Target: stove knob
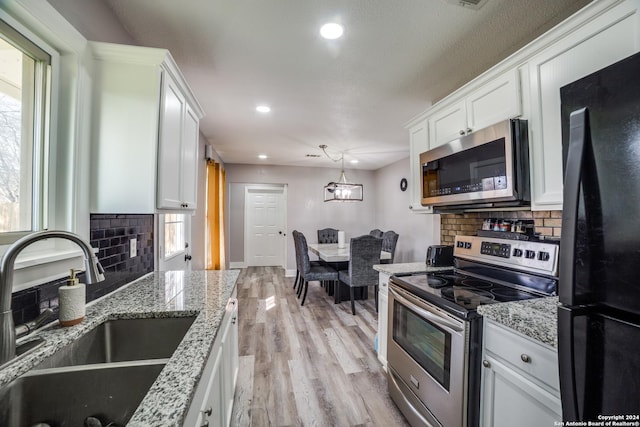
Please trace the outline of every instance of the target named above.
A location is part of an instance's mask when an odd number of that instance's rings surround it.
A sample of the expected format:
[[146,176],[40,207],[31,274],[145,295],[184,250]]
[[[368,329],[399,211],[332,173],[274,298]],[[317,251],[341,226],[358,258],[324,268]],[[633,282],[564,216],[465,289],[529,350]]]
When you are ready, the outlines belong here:
[[523,255],[523,251],[521,249],[515,248],[513,252],[513,256],[516,257],[521,257]]
[[465,242],[464,244],[464,248],[467,249],[471,249],[472,244],[469,242]]
[[528,259],[535,259],[535,251],[530,250],[526,250],[525,253],[525,257]]
[[548,261],[550,259],[550,255],[548,252],[544,252],[542,251],[538,253],[538,260],[544,261]]

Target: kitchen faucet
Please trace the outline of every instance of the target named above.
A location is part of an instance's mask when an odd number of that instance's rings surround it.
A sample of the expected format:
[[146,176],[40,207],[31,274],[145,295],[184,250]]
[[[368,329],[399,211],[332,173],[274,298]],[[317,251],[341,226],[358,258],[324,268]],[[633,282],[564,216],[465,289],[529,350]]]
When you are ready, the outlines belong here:
[[104,280],[104,270],[94,254],[91,245],[76,234],[64,231],[39,231],[25,236],[13,243],[4,254],[0,263],[0,366],[15,358],[16,342],[16,330],[13,320],[11,306],[14,266],[17,256],[24,248],[37,241],[52,238],[60,238],[74,242],[82,249],[85,259],[86,282],[90,284]]

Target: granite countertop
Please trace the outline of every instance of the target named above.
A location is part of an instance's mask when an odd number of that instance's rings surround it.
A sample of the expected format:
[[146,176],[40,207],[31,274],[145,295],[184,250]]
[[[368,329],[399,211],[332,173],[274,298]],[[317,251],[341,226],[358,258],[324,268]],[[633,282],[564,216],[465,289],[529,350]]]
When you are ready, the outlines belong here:
[[[183,340],[165,366],[127,425],[132,426],[181,426],[215,338],[227,304],[235,286],[239,270],[185,272],[177,271],[151,273],[102,298],[87,306],[85,320],[78,325],[65,328],[56,323],[28,337],[27,341],[39,336],[46,340],[43,346],[0,371],[0,388],[26,372],[46,358],[103,322],[112,319],[197,316]],[[177,394],[176,390],[187,391]]]
[[423,262],[416,262],[412,263],[404,263],[386,264],[382,264],[374,265],[373,268],[377,271],[387,274],[392,275],[405,273],[409,274],[414,273],[421,273],[442,271],[447,270],[451,270],[454,266],[438,267],[432,267]]
[[509,302],[486,305],[482,305],[478,307],[477,311],[485,317],[521,333],[527,336],[552,347],[557,348],[557,314],[558,296],[519,301]]

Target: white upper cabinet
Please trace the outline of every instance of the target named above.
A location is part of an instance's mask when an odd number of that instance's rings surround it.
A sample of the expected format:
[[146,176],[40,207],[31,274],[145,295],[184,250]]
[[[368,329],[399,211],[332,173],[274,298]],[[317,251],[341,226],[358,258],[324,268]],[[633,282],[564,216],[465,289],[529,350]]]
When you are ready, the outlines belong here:
[[[560,101],[560,88],[565,85],[635,53],[640,50],[640,21],[638,0],[600,0],[591,3],[572,16],[436,104],[409,122],[411,146],[410,157],[412,179],[419,184],[419,150],[425,146],[422,128],[428,129],[427,148],[431,149],[500,121],[521,116],[528,120],[530,155],[532,210],[562,210],[563,192],[563,178]],[[419,210],[419,189],[413,195],[412,209]]]
[[168,51],[163,49],[90,42],[94,58],[93,85],[91,187],[91,213],[155,213],[158,209],[191,210],[196,209],[196,181],[198,161],[198,122],[204,114]]
[[[609,6],[613,2],[605,2],[588,16],[588,23],[569,31],[547,48],[529,61],[530,88],[531,92],[530,142],[532,177],[532,209],[549,210],[562,209],[563,193],[563,179],[560,88],[572,82],[635,53],[639,47],[639,33],[637,2],[621,2],[614,7]],[[575,28],[583,18],[571,26]]]
[[520,116],[522,112],[521,95],[518,69],[512,69],[474,88],[465,96],[450,103],[446,102],[442,107],[437,107],[434,111],[429,113],[429,148],[432,149],[458,138],[506,119]]
[[465,135],[467,127],[466,108],[466,104],[465,100],[461,100],[450,105],[444,107],[430,114],[428,121],[430,130],[429,135],[429,149],[432,149]]
[[464,130],[468,133],[479,130],[504,120],[519,117],[522,113],[522,106],[519,74],[517,69],[514,68],[492,79],[478,88],[466,97],[466,106],[467,128]]

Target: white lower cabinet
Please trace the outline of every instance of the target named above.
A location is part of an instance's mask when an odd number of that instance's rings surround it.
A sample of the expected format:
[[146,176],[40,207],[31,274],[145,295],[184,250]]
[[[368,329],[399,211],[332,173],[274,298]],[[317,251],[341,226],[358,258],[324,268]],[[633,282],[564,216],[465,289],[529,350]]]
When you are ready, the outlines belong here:
[[525,427],[551,426],[562,420],[562,411],[560,398],[557,359],[557,353],[554,349],[485,318],[483,344],[481,407],[481,426],[488,427],[514,426]]
[[206,364],[201,378],[197,386],[191,405],[186,416],[184,426],[195,427],[207,426],[212,427],[229,426],[233,407],[233,402],[238,371],[238,324],[237,320],[238,308],[234,290],[234,296],[230,299],[217,336]]
[[378,298],[378,359],[382,364],[385,371],[387,370],[387,345],[388,323],[388,284],[390,275],[380,272],[379,275]]

